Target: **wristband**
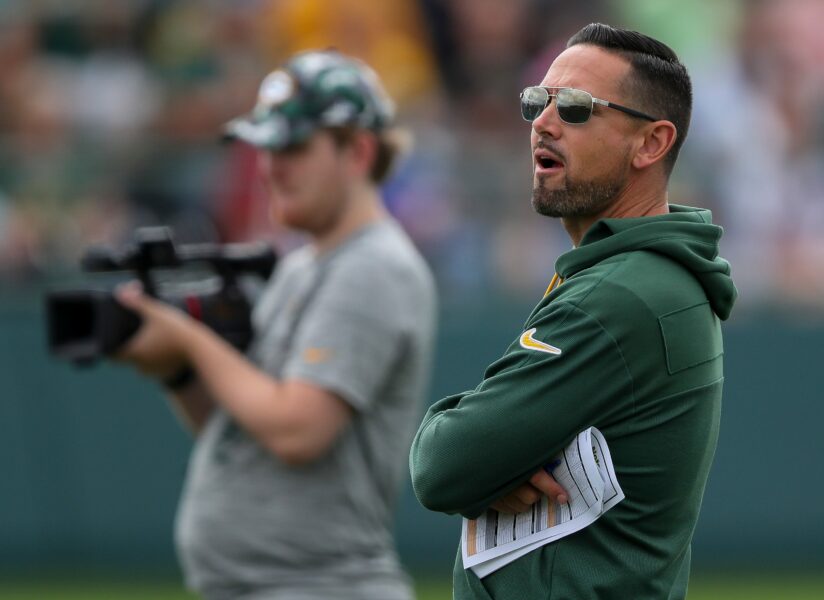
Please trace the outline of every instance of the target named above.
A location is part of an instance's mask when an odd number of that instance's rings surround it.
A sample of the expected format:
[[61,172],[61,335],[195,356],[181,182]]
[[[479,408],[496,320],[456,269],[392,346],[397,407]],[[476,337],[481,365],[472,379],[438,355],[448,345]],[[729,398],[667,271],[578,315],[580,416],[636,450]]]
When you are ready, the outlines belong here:
[[197,377],[197,373],[191,366],[186,365],[171,376],[161,381],[167,389],[173,391],[180,391],[193,382]]

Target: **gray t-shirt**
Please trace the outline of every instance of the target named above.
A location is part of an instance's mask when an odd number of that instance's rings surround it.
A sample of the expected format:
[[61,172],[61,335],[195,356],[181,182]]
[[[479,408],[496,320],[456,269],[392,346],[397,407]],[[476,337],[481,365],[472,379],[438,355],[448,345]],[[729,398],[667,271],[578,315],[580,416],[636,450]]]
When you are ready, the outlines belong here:
[[309,465],[291,468],[261,446],[222,410],[216,410],[195,444],[177,517],[176,542],[188,585],[206,598],[291,599],[335,598],[405,600],[413,596],[394,549],[392,505],[406,469],[409,445],[419,419],[430,370],[436,308],[434,285],[428,268],[399,225],[388,219],[363,229],[334,250],[319,256],[308,246],[292,253],[279,265],[252,314],[257,336],[248,356],[278,380],[299,379],[311,382],[339,395],[354,408],[353,417],[325,456]]

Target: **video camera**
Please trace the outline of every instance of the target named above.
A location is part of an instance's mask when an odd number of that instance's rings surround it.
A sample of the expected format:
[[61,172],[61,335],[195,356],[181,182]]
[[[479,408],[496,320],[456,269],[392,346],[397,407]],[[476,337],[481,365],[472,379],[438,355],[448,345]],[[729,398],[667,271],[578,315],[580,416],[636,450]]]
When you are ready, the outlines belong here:
[[[191,316],[203,322],[241,351],[250,343],[253,333],[251,322],[251,303],[238,281],[239,275],[250,274],[267,280],[274,267],[277,258],[272,248],[264,243],[215,245],[211,244],[196,244],[175,246],[171,230],[165,227],[147,227],[137,229],[134,234],[134,243],[120,253],[97,247],[89,248],[81,260],[81,268],[88,273],[133,271],[142,283],[145,292],[183,310]],[[91,289],[52,291],[45,296],[49,351],[57,357],[78,364],[89,364],[119,349],[141,327],[141,318],[133,311],[121,305],[110,291]],[[209,266],[214,277],[185,284],[177,282],[159,286],[152,275],[155,270],[179,269],[190,265]]]

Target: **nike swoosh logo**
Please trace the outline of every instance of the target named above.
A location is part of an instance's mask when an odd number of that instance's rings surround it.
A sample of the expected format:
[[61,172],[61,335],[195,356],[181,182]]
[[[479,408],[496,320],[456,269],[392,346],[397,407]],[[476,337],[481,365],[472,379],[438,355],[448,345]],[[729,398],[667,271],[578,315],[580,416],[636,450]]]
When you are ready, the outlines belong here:
[[520,336],[520,346],[529,350],[535,350],[537,351],[555,355],[559,355],[563,352],[561,349],[546,343],[534,339],[533,335],[536,332],[537,328],[533,328],[526,331]]

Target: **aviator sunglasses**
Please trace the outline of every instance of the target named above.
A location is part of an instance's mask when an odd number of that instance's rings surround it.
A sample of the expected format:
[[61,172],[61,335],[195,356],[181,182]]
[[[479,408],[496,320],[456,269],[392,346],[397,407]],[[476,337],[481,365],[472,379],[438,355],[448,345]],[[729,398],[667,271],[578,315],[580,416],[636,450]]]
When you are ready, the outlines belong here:
[[632,116],[648,120],[653,122],[659,120],[639,111],[611,102],[593,97],[589,92],[572,88],[555,88],[539,86],[532,86],[524,89],[520,94],[521,112],[523,119],[529,122],[534,121],[546,108],[554,97],[558,115],[562,121],[568,124],[582,124],[587,122],[592,114],[594,103],[618,110]]

